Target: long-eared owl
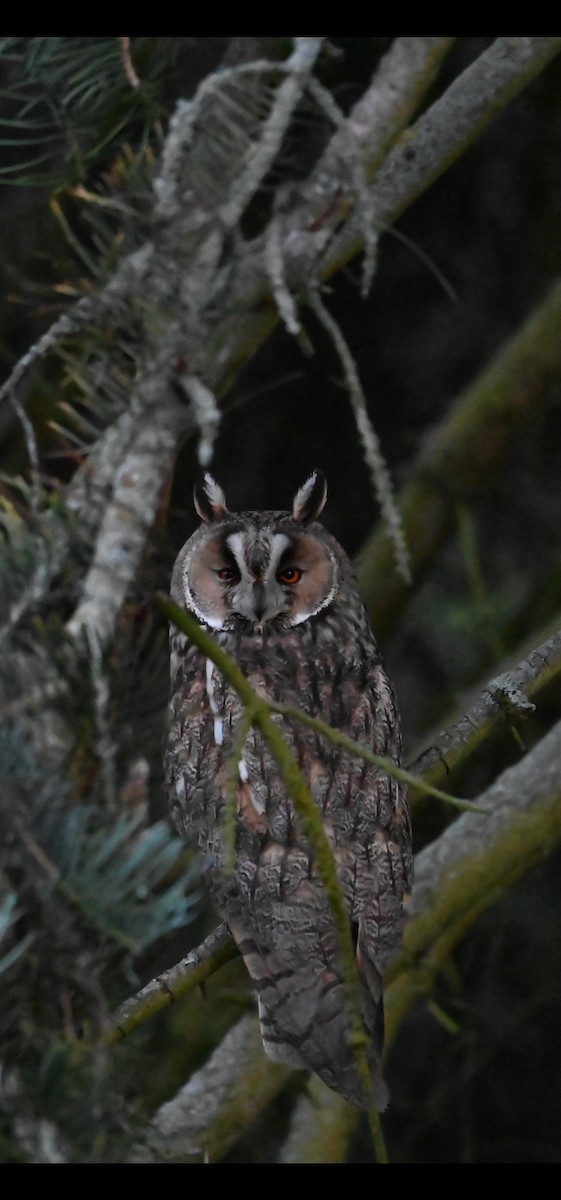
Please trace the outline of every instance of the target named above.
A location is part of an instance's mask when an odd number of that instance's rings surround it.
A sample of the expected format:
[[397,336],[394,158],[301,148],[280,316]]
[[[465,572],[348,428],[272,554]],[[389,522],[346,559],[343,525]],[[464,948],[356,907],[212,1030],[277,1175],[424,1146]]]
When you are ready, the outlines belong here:
[[[312,1071],[352,1103],[361,1106],[367,1102],[356,1065],[337,932],[311,848],[261,733],[251,728],[239,749],[243,708],[238,696],[209,658],[172,626],[170,715],[166,773],[173,818],[180,832],[203,854],[208,883],[216,908],[229,925],[256,990],[264,1048],[269,1058]],[[291,511],[230,512],[223,491],[209,473],[195,490],[195,506],[202,523],[180,551],[173,573],[171,597],[200,621],[236,661],[258,694],[314,715],[372,751],[400,762],[400,726],[394,693],[382,663],[348,558],[338,543],[317,520],[327,498],[324,476],[316,470],[296,493]],[[306,778],[331,846],[354,940],[375,1101],[382,1109],[388,1100],[380,1065],[383,1040],[382,975],[401,941],[403,895],[411,883],[411,834],[406,792],[395,780],[293,717],[275,716]],[[232,748],[237,749],[235,857],[233,863],[224,810],[232,801]]]

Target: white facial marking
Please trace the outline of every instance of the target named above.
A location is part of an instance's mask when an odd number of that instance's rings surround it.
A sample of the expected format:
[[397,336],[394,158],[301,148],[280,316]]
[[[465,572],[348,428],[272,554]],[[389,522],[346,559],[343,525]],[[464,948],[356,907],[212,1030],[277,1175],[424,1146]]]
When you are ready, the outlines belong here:
[[277,564],[282,554],[291,544],[291,539],[286,535],[282,533],[275,533],[272,538],[272,552],[271,559]]
[[211,659],[206,658],[206,689],[209,701],[211,711],[214,715],[214,740],[217,745],[222,745],[224,740],[224,724],[214,694],[214,685],[213,680],[214,664]]
[[266,812],[264,803],[257,798],[254,794],[253,789],[250,788],[250,791],[249,791],[251,803],[255,811],[259,816]]
[[334,584],[324,599],[313,609],[302,612],[291,617],[289,621],[290,626],[293,627],[307,620],[312,616],[316,615],[330,604],[334,597],[338,586]]
[[247,765],[244,759],[240,759],[238,765],[238,769],[240,780],[244,783],[248,782],[249,778],[249,774],[248,770]]
[[236,532],[229,535],[226,540],[226,543],[230,549],[236,560],[240,569],[244,559],[244,537],[240,532]]
[[202,611],[196,602],[189,586],[187,578],[187,565],[186,565],[183,578],[186,602],[187,607],[192,611],[203,624],[211,628],[218,630],[223,629],[223,619],[210,615]]

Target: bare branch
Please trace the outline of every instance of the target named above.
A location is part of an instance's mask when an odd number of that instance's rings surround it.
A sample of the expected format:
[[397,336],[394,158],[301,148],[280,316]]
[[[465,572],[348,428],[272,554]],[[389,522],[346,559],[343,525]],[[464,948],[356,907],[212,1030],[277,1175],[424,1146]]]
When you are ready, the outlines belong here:
[[526,717],[535,706],[532,702],[547,688],[561,680],[561,632],[557,632],[529,653],[527,657],[489,683],[480,691],[478,699],[456,723],[430,740],[429,748],[419,757],[410,769],[413,775],[418,774],[422,780],[436,785],[449,780],[453,774],[467,765],[475,753],[502,728],[507,727]]
[[109,716],[110,700],[110,690],[95,627],[86,627],[86,636],[88,645],[94,696],[94,710],[97,729],[97,743],[95,747],[100,767],[105,803],[109,812],[116,812],[117,786],[115,768],[115,760],[117,749],[114,737],[111,732],[111,725]]
[[38,520],[41,506],[40,461],[35,431],[32,423],[26,413],[23,406],[19,401],[16,394],[12,392],[10,396],[10,400],[22,427],[30,465],[31,486],[30,491],[31,504],[35,520]]
[[[383,230],[432,182],[443,173],[519,91],[561,50],[561,38],[499,38],[428,110],[394,148],[372,185],[379,230]],[[292,296],[299,297],[313,284],[328,277],[362,248],[362,238],[355,221],[335,242],[332,235],[343,219],[339,203],[341,180],[339,159],[339,169],[327,176],[317,166],[312,198],[294,209],[284,227],[282,256],[286,286]],[[197,371],[219,396],[232,379],[232,365],[235,361],[237,374],[272,330],[276,319],[265,302],[271,286],[264,253],[266,234],[247,247],[233,281],[228,313],[208,333],[203,361]],[[392,82],[389,68],[381,73],[381,107],[386,114],[393,111],[392,137],[401,126],[433,78],[435,67],[449,48],[451,39],[400,39],[395,52],[401,71]],[[376,76],[364,113],[375,114],[378,96]],[[379,166],[379,149],[377,145],[369,165]],[[361,135],[365,145],[369,145],[369,131],[366,123]],[[361,117],[357,114],[355,133],[357,137]],[[411,74],[407,77],[407,62],[411,64]]]
[[220,413],[214,393],[196,377],[185,373],[180,376],[179,381],[192,401],[193,410],[199,433],[198,459],[202,467],[208,466],[212,460],[214,443],[218,434],[220,422]]
[[121,48],[124,71],[132,88],[136,90],[140,87],[140,80],[135,70],[132,60],[130,50],[130,37],[119,37]]
[[304,91],[324,39],[320,37],[297,37],[294,51],[285,65],[287,77],[278,88],[270,113],[263,126],[259,140],[249,158],[244,171],[231,190],[226,203],[221,206],[220,217],[226,228],[233,228],[238,222],[250,198],[254,195],[277,155],[295,109]]
[[301,326],[297,313],[297,307],[287,285],[283,255],[283,219],[281,214],[277,213],[272,217],[267,230],[264,252],[265,263],[279,314],[288,332],[297,337],[301,334]]

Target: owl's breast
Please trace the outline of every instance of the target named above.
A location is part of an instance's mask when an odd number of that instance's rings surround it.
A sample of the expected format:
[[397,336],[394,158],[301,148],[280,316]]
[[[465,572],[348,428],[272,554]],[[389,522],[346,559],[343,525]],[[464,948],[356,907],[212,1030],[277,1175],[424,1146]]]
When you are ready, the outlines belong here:
[[[283,784],[278,766],[259,730],[245,727],[245,711],[238,697],[214,663],[193,649],[187,654],[170,703],[171,728],[167,761],[170,796],[177,798],[172,810],[181,832],[218,863],[223,855],[225,828],[235,825],[238,852],[259,858],[268,842],[292,847],[305,844],[298,816]],[[323,643],[315,636],[316,657],[292,633],[283,637],[229,639],[224,648],[235,658],[255,692],[267,700],[288,705],[322,721],[376,753],[398,758],[399,747],[394,700],[376,656],[366,653],[361,657],[333,652],[333,642]],[[324,820],[324,827],[333,846],[368,845],[377,830],[394,831],[401,842],[406,832],[399,827],[403,805],[399,790],[371,764],[354,756],[294,715],[271,713],[295,757]]]

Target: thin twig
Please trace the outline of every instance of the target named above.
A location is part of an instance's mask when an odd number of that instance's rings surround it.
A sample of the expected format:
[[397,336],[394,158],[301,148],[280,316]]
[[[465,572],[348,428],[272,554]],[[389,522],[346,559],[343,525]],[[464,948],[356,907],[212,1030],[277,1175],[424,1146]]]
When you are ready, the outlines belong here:
[[93,686],[95,720],[97,727],[97,752],[105,801],[108,812],[115,812],[117,792],[115,761],[117,749],[111,730],[110,708],[111,694],[107,675],[104,666],[101,648],[95,628],[88,626],[86,630]]
[[40,513],[42,497],[40,479],[40,462],[38,446],[34,428],[23,406],[19,401],[14,389],[9,392],[10,401],[22,427],[30,465],[30,476],[31,480],[30,491],[30,497],[34,516],[37,522]]
[[288,287],[286,279],[283,255],[283,219],[280,212],[272,216],[267,229],[264,250],[264,260],[279,313],[282,320],[288,332],[297,338],[301,332],[301,326],[297,313],[297,307]]
[[214,394],[198,377],[183,373],[179,378],[179,382],[184,388],[192,403],[194,415],[199,432],[198,459],[201,467],[207,467],[212,460],[215,441],[219,431],[221,414]]
[[324,39],[320,37],[298,37],[292,54],[285,64],[286,77],[279,86],[268,116],[262,127],[259,138],[240,177],[234,182],[227,200],[221,207],[220,218],[226,228],[231,229],[237,225],[246,206],[259,187],[277,155],[296,107],[304,92]]
[[131,87],[136,90],[140,87],[140,80],[135,70],[132,60],[130,50],[130,37],[119,37],[121,47],[123,66]]
[[99,324],[110,317],[114,317],[126,302],[131,293],[139,287],[153,253],[153,244],[149,242],[123,260],[107,284],[96,296],[83,298],[68,312],[63,313],[42,336],[16,363],[9,376],[0,387],[0,405],[13,393],[32,366],[49,353],[61,342],[73,335],[84,330],[88,325]]
[[113,1015],[111,1025],[104,1038],[106,1044],[114,1044],[128,1036],[142,1024],[189,992],[201,986],[207,978],[238,953],[237,948],[225,924],[221,924],[195,949],[174,966],[153,979],[135,995],[127,999]]
[[313,311],[330,336],[340,359],[359,435],[363,445],[365,459],[370,471],[379,504],[395,554],[398,572],[405,583],[411,583],[411,574],[409,560],[401,519],[395,500],[390,474],[382,453],[378,437],[369,419],[366,399],[360,381],[355,361],[340,328],[323,303],[317,289],[311,289],[308,294],[308,302]]
[[[527,655],[480,690],[477,699],[459,719],[442,732],[429,739],[429,746],[416,760],[410,769],[410,787],[414,793],[418,790],[416,780],[434,784],[465,768],[476,752],[500,730],[525,718],[535,706],[533,702],[544,690],[561,681],[561,633],[559,631],[531,650]],[[513,694],[518,698],[514,711],[507,702]]]

